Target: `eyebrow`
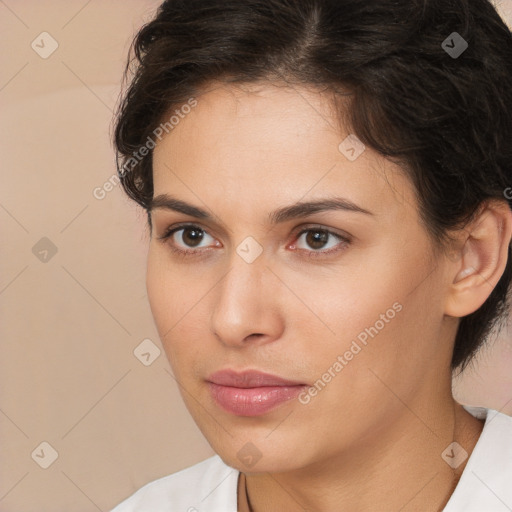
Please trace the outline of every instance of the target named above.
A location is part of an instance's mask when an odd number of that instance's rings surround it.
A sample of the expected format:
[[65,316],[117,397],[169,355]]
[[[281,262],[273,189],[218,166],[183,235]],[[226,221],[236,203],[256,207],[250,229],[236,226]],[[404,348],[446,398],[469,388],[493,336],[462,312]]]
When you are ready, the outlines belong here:
[[[285,222],[296,218],[305,217],[321,212],[335,210],[340,210],[361,213],[368,215],[374,215],[374,213],[357,205],[353,202],[345,198],[339,197],[335,197],[303,202],[298,202],[294,204],[276,209],[269,214],[269,220],[271,224],[276,224]],[[173,197],[167,194],[162,194],[153,198],[150,203],[148,209],[148,214],[157,209],[164,209],[174,211],[200,219],[212,220],[213,216],[205,210]]]

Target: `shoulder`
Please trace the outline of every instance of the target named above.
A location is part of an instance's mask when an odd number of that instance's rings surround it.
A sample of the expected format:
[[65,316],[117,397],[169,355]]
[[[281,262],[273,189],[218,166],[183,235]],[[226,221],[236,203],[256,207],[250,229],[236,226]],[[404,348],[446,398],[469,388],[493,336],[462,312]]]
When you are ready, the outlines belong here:
[[479,439],[472,452],[457,486],[443,512],[479,512],[483,510],[487,512],[510,512],[512,503],[512,417],[492,409],[478,408],[471,408],[471,412],[477,417],[485,417],[485,424]]
[[171,512],[175,511],[186,512],[237,512],[237,485],[239,472],[225,464],[219,456],[216,455],[208,459],[178,472],[150,482],[142,487],[128,498],[114,508],[110,512]]

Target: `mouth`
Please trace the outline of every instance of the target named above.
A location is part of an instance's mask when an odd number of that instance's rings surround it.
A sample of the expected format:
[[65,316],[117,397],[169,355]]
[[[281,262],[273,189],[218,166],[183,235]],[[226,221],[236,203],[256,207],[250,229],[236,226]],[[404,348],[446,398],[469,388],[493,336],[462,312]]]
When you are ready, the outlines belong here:
[[210,393],[215,402],[225,411],[238,416],[258,416],[264,414],[293,399],[309,386],[302,382],[285,379],[279,376],[253,370],[238,373],[233,370],[223,370],[214,373],[207,378]]

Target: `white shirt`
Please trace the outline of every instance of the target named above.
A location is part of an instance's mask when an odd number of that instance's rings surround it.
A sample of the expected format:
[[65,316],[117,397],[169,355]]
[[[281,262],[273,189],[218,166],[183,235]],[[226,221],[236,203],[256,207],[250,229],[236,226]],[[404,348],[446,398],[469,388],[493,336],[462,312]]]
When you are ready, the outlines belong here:
[[[442,512],[512,512],[512,417],[492,409],[464,406],[466,410],[479,419],[485,419],[484,427],[456,487]],[[176,473],[161,478],[146,484],[124,501],[115,507],[111,512],[237,512],[237,488],[239,471],[226,465],[219,456],[215,456]]]

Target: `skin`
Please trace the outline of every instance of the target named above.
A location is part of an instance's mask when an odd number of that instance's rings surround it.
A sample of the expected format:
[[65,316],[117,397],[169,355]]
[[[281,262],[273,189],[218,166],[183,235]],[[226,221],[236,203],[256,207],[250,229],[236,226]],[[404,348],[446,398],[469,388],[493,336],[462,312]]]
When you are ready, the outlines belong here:
[[[235,87],[219,85],[200,94],[197,105],[154,149],[154,196],[167,194],[210,212],[212,219],[201,219],[161,207],[151,208],[152,231],[147,264],[147,292],[160,337],[187,407],[206,439],[226,463],[244,473],[253,511],[331,511],[335,510],[370,511],[378,503],[381,510],[440,510],[448,500],[466,463],[453,470],[440,455],[454,439],[470,454],[484,425],[455,402],[452,396],[450,362],[459,318],[476,310],[484,302],[504,271],[512,228],[511,213],[505,201],[490,202],[472,225],[459,232],[450,257],[437,254],[420,220],[413,187],[397,166],[368,148],[352,162],[337,147],[351,131],[340,132],[329,99],[318,91],[261,83]],[[294,399],[259,417],[239,417],[220,409],[210,396],[206,378],[219,369],[256,369],[313,385],[351,345],[357,335],[374,324],[397,302],[403,307],[307,405]],[[293,203],[335,196],[347,198],[374,215],[336,209],[271,225],[268,213]],[[264,250],[251,264],[237,255],[236,248],[251,235]],[[188,229],[161,241],[167,228],[186,222],[203,230],[203,239],[195,243]],[[249,441],[261,452],[261,458],[249,469],[236,455]],[[324,244],[314,244],[315,227],[351,237],[348,246],[331,234]],[[171,248],[196,251],[194,256],[178,256]],[[471,265],[476,270],[462,279],[460,272]],[[313,228],[313,233],[297,236],[304,228]],[[337,247],[341,250],[328,255],[321,252]]]

